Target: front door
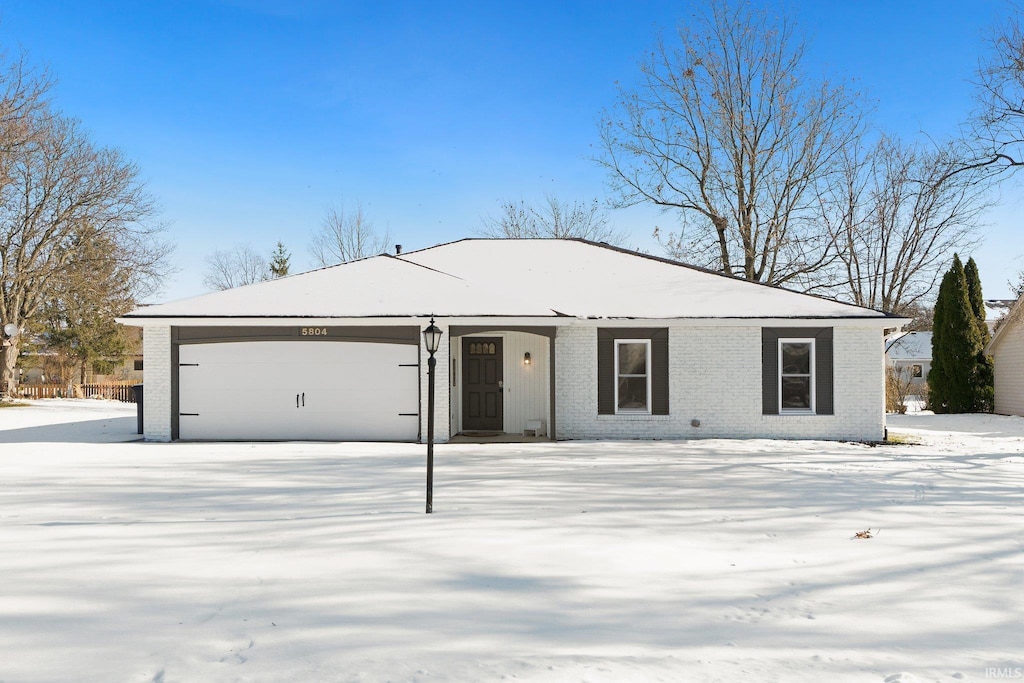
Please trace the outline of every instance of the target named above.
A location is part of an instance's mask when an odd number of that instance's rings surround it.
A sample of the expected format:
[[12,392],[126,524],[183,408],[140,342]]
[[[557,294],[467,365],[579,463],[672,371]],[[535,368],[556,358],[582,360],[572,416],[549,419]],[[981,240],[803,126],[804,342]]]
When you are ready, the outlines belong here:
[[503,431],[503,383],[502,338],[467,337],[463,339],[463,395],[463,423],[462,427],[464,431],[494,430]]

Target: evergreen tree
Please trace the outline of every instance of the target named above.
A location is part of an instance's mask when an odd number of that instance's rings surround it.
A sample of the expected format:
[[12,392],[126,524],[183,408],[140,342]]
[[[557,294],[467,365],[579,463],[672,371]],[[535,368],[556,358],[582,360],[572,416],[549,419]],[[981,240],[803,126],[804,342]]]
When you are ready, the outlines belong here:
[[272,252],[269,267],[270,272],[273,278],[278,278],[283,277],[289,274],[290,264],[290,254],[284,246],[282,242],[278,241],[275,250]]
[[994,405],[994,373],[992,359],[984,354],[984,349],[991,338],[987,324],[980,275],[974,259],[970,258],[965,268],[965,276],[971,308],[978,331],[980,348],[975,359],[975,369],[972,384],[974,394],[972,412],[992,412]]
[[975,409],[975,390],[977,359],[982,348],[981,337],[971,304],[965,272],[958,255],[954,255],[953,265],[943,278],[936,302],[933,336],[932,368],[928,376],[931,407],[937,413],[956,413],[969,412]]
[[89,366],[98,374],[108,374],[132,348],[131,339],[114,319],[136,306],[131,289],[131,276],[120,259],[116,243],[98,236],[86,237],[77,236],[67,246],[77,255],[63,270],[60,280],[51,287],[50,294],[41,309],[41,335],[47,352],[60,358],[62,366],[77,366],[79,383],[85,383]]

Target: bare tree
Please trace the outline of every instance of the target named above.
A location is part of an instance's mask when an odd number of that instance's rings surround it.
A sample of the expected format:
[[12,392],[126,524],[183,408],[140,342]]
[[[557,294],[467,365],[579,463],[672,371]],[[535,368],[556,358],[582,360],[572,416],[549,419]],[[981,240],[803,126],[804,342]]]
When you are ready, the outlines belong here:
[[871,150],[853,145],[844,152],[842,182],[831,183],[822,197],[823,219],[835,238],[838,258],[833,276],[839,287],[832,293],[862,306],[900,313],[913,312],[914,306],[931,293],[952,252],[973,247],[978,218],[989,205],[984,172],[950,172],[962,167],[969,153],[960,145],[952,142],[939,147],[905,143],[895,138],[883,136]]
[[1024,270],[1021,270],[1014,276],[1007,280],[1007,285],[1010,291],[1018,297],[1024,295]]
[[[94,146],[76,122],[38,107],[26,122],[29,138],[24,144],[0,152],[4,168],[0,189],[0,320],[22,326],[30,322],[81,252],[81,246],[101,239],[109,243],[120,269],[130,278],[128,286],[136,299],[155,290],[166,271],[170,246],[159,238],[162,227],[152,222],[157,209],[139,179],[139,169],[116,150]],[[3,366],[3,380],[8,392],[14,389],[16,381],[15,366],[20,340],[16,336],[6,350]]]
[[366,215],[361,204],[357,204],[354,210],[346,210],[345,206],[328,208],[320,229],[313,236],[309,251],[318,265],[325,267],[387,252],[391,241],[390,233],[386,232],[382,235],[377,234],[371,222]]
[[52,86],[52,81],[47,73],[31,69],[23,54],[11,60],[0,50],[0,185],[5,186],[12,181],[10,175],[15,162],[14,153],[28,145],[38,134],[35,123],[39,114],[47,109],[47,96]]
[[979,64],[976,97],[977,105],[969,124],[969,136],[975,148],[975,158],[965,168],[989,167],[995,170],[1015,169],[1024,166],[1024,30],[1021,22],[1022,12],[1019,7],[1011,5],[1011,15],[993,26],[989,44],[989,53]]
[[267,260],[248,244],[237,245],[233,250],[217,250],[205,259],[207,269],[203,277],[203,285],[212,290],[224,290],[251,284],[269,279],[269,266]]
[[678,30],[677,46],[660,39],[641,67],[641,79],[635,89],[621,89],[618,106],[601,118],[602,155],[596,160],[609,170],[620,207],[650,202],[668,211],[677,211],[681,221],[680,232],[659,236],[673,257],[755,281],[800,285],[829,264],[834,254],[829,234],[820,226],[818,198],[820,186],[833,181],[841,151],[861,135],[862,113],[856,97],[842,85],[811,76],[801,67],[806,47],[785,15],[777,18],[745,4],[713,3],[709,10]]
[[586,202],[575,201],[570,205],[551,195],[546,195],[544,203],[540,205],[532,205],[525,202],[507,200],[502,202],[500,213],[497,217],[490,216],[483,218],[483,229],[479,232],[484,236],[500,238],[579,238],[616,245],[623,245],[627,238],[626,234],[616,230],[609,225],[608,217],[597,199]]

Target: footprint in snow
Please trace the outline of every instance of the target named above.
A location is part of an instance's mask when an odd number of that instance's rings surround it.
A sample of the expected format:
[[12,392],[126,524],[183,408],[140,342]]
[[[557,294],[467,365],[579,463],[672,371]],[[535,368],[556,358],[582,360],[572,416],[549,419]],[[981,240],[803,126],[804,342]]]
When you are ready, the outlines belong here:
[[920,680],[912,674],[905,672],[900,672],[888,676],[884,679],[884,683],[920,683]]

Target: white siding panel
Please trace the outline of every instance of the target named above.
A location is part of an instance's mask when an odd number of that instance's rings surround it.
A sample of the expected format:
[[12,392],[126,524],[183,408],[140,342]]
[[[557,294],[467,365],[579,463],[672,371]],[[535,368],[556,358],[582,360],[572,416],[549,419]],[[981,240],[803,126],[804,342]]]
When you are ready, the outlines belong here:
[[1013,326],[1004,330],[996,345],[993,356],[994,363],[995,413],[1024,416],[1024,320],[1020,315],[1004,324]]
[[[504,432],[512,434],[521,434],[527,421],[538,419],[544,420],[546,429],[550,431],[549,408],[549,390],[548,337],[521,332],[505,332],[504,337],[504,357],[503,361],[505,381],[504,412]],[[531,355],[531,365],[524,365],[524,355],[528,351]]]

